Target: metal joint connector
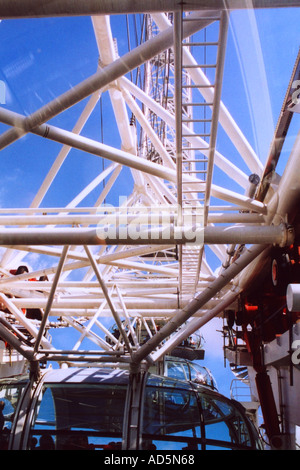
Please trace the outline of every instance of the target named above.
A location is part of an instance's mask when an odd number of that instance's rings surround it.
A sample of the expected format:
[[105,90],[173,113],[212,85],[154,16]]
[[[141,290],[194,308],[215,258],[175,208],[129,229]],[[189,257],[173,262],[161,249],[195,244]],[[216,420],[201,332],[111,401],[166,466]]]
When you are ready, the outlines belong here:
[[283,234],[282,236],[282,240],[279,244],[280,247],[283,247],[291,245],[294,243],[295,235],[295,231],[293,226],[285,224],[281,224]]

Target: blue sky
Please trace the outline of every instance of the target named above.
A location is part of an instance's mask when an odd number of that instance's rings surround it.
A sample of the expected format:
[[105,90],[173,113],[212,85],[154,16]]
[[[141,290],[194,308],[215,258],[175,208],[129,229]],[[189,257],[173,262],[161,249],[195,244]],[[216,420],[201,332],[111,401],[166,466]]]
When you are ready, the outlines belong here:
[[[232,14],[229,33],[224,75],[223,101],[264,163],[278,117],[299,48],[299,27],[300,9],[281,10],[258,10],[253,17],[252,12],[240,11]],[[28,115],[89,76],[96,72],[98,54],[90,17],[76,18],[9,20],[0,22],[0,78],[6,85],[6,99],[5,108],[24,115]],[[2,181],[0,192],[0,207],[29,207],[43,180],[60,149],[60,144],[29,134],[2,151],[0,166]],[[110,163],[100,158],[72,150],[43,202],[43,206],[64,206],[98,173]],[[92,118],[84,129],[83,135],[100,140],[104,139],[106,144],[118,147],[118,136],[106,93],[102,99],[102,123],[100,103],[95,109]],[[221,335],[206,336],[206,363],[212,370],[222,392],[228,395],[232,375],[228,367],[224,370],[221,346],[215,354],[215,341],[220,342]],[[113,35],[117,37],[119,54],[125,53],[127,49],[126,23],[124,17],[113,16],[111,20]],[[51,120],[54,125],[71,130],[87,100]],[[236,150],[220,129],[217,148],[240,167],[245,168]],[[125,195],[131,192],[132,179],[129,170],[124,167],[118,180],[120,194]],[[291,137],[287,141],[286,156],[289,152],[292,140],[298,127],[292,128]],[[93,205],[97,196],[93,192],[84,205]],[[40,263],[40,259],[32,256],[30,261]],[[217,171],[215,175],[217,183],[220,176]],[[8,128],[0,125],[1,132]],[[283,166],[281,161],[278,169],[282,171]]]
[[[60,94],[95,72],[97,52],[89,17],[83,18],[33,19],[1,21],[0,77],[7,85],[6,107],[22,114],[28,115]],[[270,90],[271,109],[261,109],[255,98],[261,88],[260,71],[255,67],[245,71],[246,75],[241,74],[240,65],[248,62],[248,57],[237,58],[232,32],[238,29],[240,24],[246,24],[245,32],[250,30],[252,25],[248,12],[237,12],[233,14],[228,39],[228,53],[226,59],[223,90],[223,100],[256,151],[260,152],[263,159],[271,138],[271,127],[265,118],[271,115],[275,125],[298,50],[299,44],[290,31],[296,31],[300,13],[292,8],[284,11],[256,11],[257,25],[264,63],[266,82]],[[23,205],[26,207],[37,190],[41,179],[48,169],[60,146],[52,141],[43,142],[42,156],[40,150],[41,138],[30,135],[20,140],[4,152],[1,160],[2,172],[10,179],[15,177],[18,185],[9,184],[2,189],[3,205],[8,201],[11,206],[19,205],[20,201],[14,194],[13,188],[24,194]],[[107,96],[103,96],[102,106],[105,111],[102,131],[99,127],[100,106],[95,109],[95,119],[88,124],[84,130],[84,135],[99,139],[102,133],[106,144],[115,145],[116,133],[112,131],[112,122],[106,118],[108,107]],[[82,160],[77,151],[73,149],[72,162],[66,161],[62,170],[70,174],[70,187],[65,187],[65,173],[58,176],[54,192],[63,198],[62,204],[72,197],[74,161]],[[112,17],[113,34],[118,37],[119,53],[121,54],[127,42],[125,18]],[[83,106],[83,102],[53,119],[52,123],[71,130],[74,123],[74,110],[79,113]],[[246,35],[237,42],[243,56],[249,49],[249,40]],[[103,164],[98,157],[93,158],[89,155],[89,166],[100,168]],[[24,175],[24,162],[29,160],[34,163]],[[246,93],[251,100],[250,109],[240,104],[245,102]],[[220,131],[219,147],[224,152],[224,137]],[[82,183],[90,177],[86,169],[82,179]],[[262,124],[268,126],[263,134],[263,143],[261,129]],[[258,124],[257,129],[253,128],[254,122]],[[230,152],[235,152],[235,148],[230,148]]]

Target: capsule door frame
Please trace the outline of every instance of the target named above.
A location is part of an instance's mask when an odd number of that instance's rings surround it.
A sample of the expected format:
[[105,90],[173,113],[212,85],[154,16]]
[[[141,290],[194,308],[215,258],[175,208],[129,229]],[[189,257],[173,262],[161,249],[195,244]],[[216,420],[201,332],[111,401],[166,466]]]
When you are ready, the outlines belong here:
[[31,426],[38,399],[40,397],[46,374],[43,374],[37,382],[33,378],[29,379],[28,383],[25,388],[17,407],[9,441],[9,450],[28,450],[28,442],[30,434]]

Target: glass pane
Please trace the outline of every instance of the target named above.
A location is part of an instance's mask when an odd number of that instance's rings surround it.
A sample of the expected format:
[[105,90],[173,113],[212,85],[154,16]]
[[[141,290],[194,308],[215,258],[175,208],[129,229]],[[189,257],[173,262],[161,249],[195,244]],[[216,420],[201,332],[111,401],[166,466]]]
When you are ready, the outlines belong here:
[[188,378],[188,376],[186,377],[184,369],[181,363],[177,362],[169,361],[167,363],[167,368],[168,372],[167,373],[168,377],[176,378],[180,380],[187,380]]
[[196,383],[205,385],[212,386],[212,382],[211,378],[206,369],[198,365],[194,365],[190,364],[190,366],[191,380]]
[[111,387],[89,386],[80,387],[76,386],[52,386],[45,388],[43,396],[34,425],[34,430],[33,434],[37,440],[37,448],[44,448],[48,446],[58,449],[70,449],[74,450],[89,449],[115,449],[121,447],[123,420],[126,392],[126,388],[120,387]]
[[143,448],[143,450],[147,449],[148,450],[163,450],[167,451],[180,450],[189,450],[187,451],[199,450],[201,449],[201,445],[199,442],[195,441],[188,442],[184,442],[183,439],[179,441],[176,441],[169,437],[168,440],[159,440],[153,439],[152,444],[150,448]]
[[210,439],[231,442],[238,445],[252,446],[251,438],[249,432],[248,427],[243,417],[237,408],[235,408],[233,404],[224,400],[220,397],[205,395],[200,396],[202,406],[205,428],[205,438]]
[[218,389],[216,382],[210,371],[204,367],[194,363],[195,364],[190,364],[190,369],[191,379],[193,382],[206,385],[216,390]]
[[232,450],[232,448],[230,447],[223,446],[219,445],[206,445],[205,450]]
[[[147,387],[145,395],[143,433],[148,438],[153,435],[154,443],[157,449],[168,449],[197,448],[197,439],[199,439],[201,434],[200,427],[200,417],[196,397],[192,391],[164,388]],[[170,436],[177,437],[174,439],[165,437]]]
[[19,400],[26,385],[26,380],[18,382],[18,381],[11,380],[9,383],[5,382],[0,382],[0,450],[6,450],[8,447],[9,437],[11,430],[15,414]]

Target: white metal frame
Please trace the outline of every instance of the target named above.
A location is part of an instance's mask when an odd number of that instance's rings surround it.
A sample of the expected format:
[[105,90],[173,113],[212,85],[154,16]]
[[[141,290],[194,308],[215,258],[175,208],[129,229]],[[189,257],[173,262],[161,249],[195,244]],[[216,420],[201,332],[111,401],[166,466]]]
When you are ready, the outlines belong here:
[[[191,52],[173,43],[179,32],[183,39],[197,33],[221,17],[225,24],[230,10],[223,12],[223,2],[213,2],[215,10],[200,7],[200,2],[189,2],[191,12],[184,23],[177,2],[166,2],[166,11],[176,11],[174,26],[154,2],[146,2],[142,10],[153,12],[152,17],[160,32],[121,57],[117,55],[108,16],[92,16],[92,22],[100,58],[96,73],[27,117],[0,107],[0,121],[12,127],[0,136],[0,147],[3,151],[25,135],[31,133],[62,144],[62,148],[29,208],[22,209],[0,208],[0,244],[6,248],[1,261],[0,300],[16,323],[21,325],[35,338],[30,357],[37,359],[54,358],[69,362],[112,361],[116,354],[119,362],[156,361],[233,302],[245,286],[247,277],[235,278],[246,268],[271,244],[283,246],[293,241],[294,232],[286,223],[286,215],[291,211],[294,196],[289,190],[292,183],[299,192],[297,173],[299,154],[297,140],[284,176],[273,198],[267,202],[255,199],[247,193],[249,175],[263,176],[264,167],[221,100],[221,92],[225,47],[226,25],[222,24],[219,48],[217,80],[214,88]],[[174,97],[175,111],[165,108],[124,75],[151,60],[167,48],[173,48],[175,56],[175,77],[178,82],[185,66],[191,82],[197,85],[205,104],[212,103],[214,110],[210,145],[182,120],[182,87],[178,87]],[[109,160],[111,164],[99,174],[64,207],[42,207],[43,199],[72,148]],[[121,145],[115,148],[82,135],[83,128],[103,93],[109,94],[118,128]],[[45,329],[51,326],[49,316],[60,319],[61,325],[70,325],[81,334],[73,350],[57,351],[44,337]],[[201,147],[209,166],[207,179],[182,172],[182,133],[192,147]],[[55,15],[69,6],[69,1],[60,2],[60,8],[52,4],[31,11],[31,2],[27,1],[18,7],[2,1],[0,12],[2,18]],[[134,181],[132,191],[123,206],[102,210],[102,205],[111,190],[119,191],[118,178],[123,166],[130,168]],[[10,276],[9,267],[21,264],[27,253],[36,253],[59,258],[57,264],[16,276]],[[226,156],[215,150],[218,124],[222,126],[249,169],[248,175]],[[89,96],[89,100],[71,132],[49,124],[49,120]],[[135,338],[133,325],[137,319],[167,322],[165,327],[153,335],[145,345],[140,346]],[[157,163],[138,153],[136,127],[131,123],[128,108],[162,160]],[[174,141],[164,145],[150,125],[148,109],[174,131]],[[237,261],[222,271],[222,265],[227,257],[227,245],[243,245],[248,243],[258,245],[243,254]],[[190,213],[181,212],[183,184],[186,191],[195,194],[201,191],[207,194],[203,208],[197,197]],[[100,4],[98,13],[128,13],[132,2],[114,2]],[[240,187],[240,192],[213,183],[213,170],[215,166]],[[216,274],[203,254],[203,244],[209,244],[220,261],[220,274]],[[41,324],[28,320],[22,313],[22,308],[40,308],[44,314]],[[105,185],[93,207],[81,206],[87,196],[105,181]],[[78,352],[79,346],[87,337],[100,348],[92,360],[92,351]],[[77,2],[69,12],[91,14],[92,2]],[[107,316],[118,325],[122,340],[115,340],[104,320]],[[80,281],[72,281],[71,274],[84,267],[90,268]],[[190,279],[190,266],[196,258],[198,265],[197,274]],[[42,275],[50,276],[50,281],[24,282]],[[180,245],[189,244],[190,249],[184,262]],[[199,240],[195,255],[191,253],[195,236]],[[295,2],[276,2],[276,6],[293,6]],[[244,8],[244,2],[233,2],[232,8]],[[258,7],[271,6],[269,2],[257,2]],[[219,205],[212,205],[211,197],[219,200]],[[135,231],[137,224],[142,228],[138,236]],[[22,345],[14,344],[22,352]],[[128,230],[133,223],[133,233]],[[179,260],[175,251],[179,249]]]

